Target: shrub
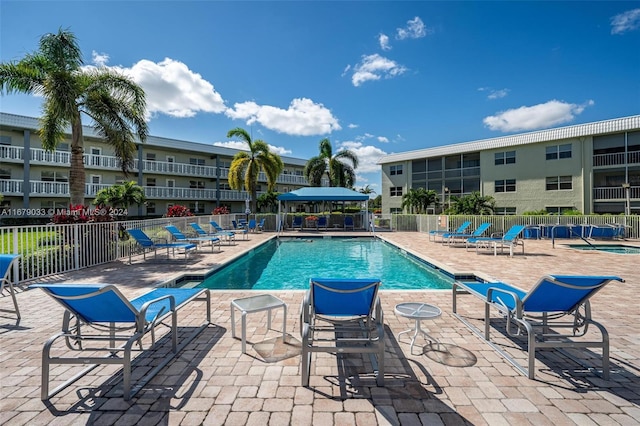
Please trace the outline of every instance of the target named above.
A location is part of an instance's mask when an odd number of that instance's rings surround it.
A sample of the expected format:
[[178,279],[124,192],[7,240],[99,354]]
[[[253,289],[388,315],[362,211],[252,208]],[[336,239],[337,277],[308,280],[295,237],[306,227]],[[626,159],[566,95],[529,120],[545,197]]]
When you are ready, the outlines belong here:
[[226,206],[219,206],[221,207],[217,207],[212,211],[212,215],[223,215],[230,214],[230,211],[228,207]]
[[182,217],[193,216],[193,214],[187,207],[180,205],[174,205],[169,208],[167,212],[166,217]]

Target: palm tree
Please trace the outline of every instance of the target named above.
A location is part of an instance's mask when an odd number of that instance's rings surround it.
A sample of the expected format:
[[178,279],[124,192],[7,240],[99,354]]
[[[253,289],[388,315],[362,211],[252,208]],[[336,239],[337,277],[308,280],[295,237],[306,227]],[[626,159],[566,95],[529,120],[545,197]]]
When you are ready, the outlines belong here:
[[82,69],[83,61],[79,46],[73,33],[60,29],[57,34],[47,34],[41,37],[38,52],[26,55],[21,61],[0,63],[0,88],[1,92],[31,94],[43,96],[44,104],[39,133],[43,147],[52,152],[63,139],[65,129],[70,126],[72,135],[71,150],[71,164],[69,178],[71,205],[84,205],[85,175],[83,152],[82,114],[86,114],[92,121],[92,126],[113,148],[116,156],[120,161],[122,170],[126,175],[133,164],[136,151],[133,129],[141,143],[146,140],[148,129],[145,119],[146,104],[144,91],[129,78],[104,68],[88,70]]
[[427,190],[424,188],[419,188],[415,189],[411,188],[402,198],[402,203],[401,207],[403,208],[407,207],[410,213],[414,213],[420,214],[425,213],[429,205],[436,205],[438,202],[438,197],[436,192],[432,190]]
[[277,179],[284,167],[283,163],[279,155],[271,152],[266,142],[259,140],[252,140],[247,131],[241,128],[236,128],[228,131],[227,138],[238,137],[247,144],[249,148],[249,152],[241,151],[235,155],[230,166],[228,178],[229,184],[232,189],[239,190],[245,189],[250,193],[251,201],[251,211],[257,212],[257,185],[259,172],[264,170],[267,180],[268,191],[274,191]]
[[373,194],[377,194],[376,193],[367,183],[367,185],[359,190],[360,193],[369,195]]
[[277,211],[278,201],[277,197],[281,193],[272,191],[267,192],[262,194],[258,197],[257,201],[257,205],[258,209],[263,209],[273,213]]
[[351,188],[355,183],[355,169],[357,169],[359,162],[357,155],[353,152],[349,150],[342,150],[333,156],[332,147],[329,139],[325,138],[319,142],[319,155],[308,160],[304,170],[304,176],[311,186],[317,187],[321,186],[322,177],[326,174],[329,181],[329,186]]
[[491,215],[494,213],[495,205],[495,199],[490,196],[481,196],[479,192],[476,191],[469,195],[461,197],[452,197],[452,204],[448,212],[451,214],[478,215]]
[[132,204],[140,205],[144,203],[145,197],[143,188],[137,185],[135,181],[130,181],[123,184],[117,184],[103,189],[98,192],[94,201],[93,204],[98,205],[109,205],[113,207],[121,207],[126,209]]

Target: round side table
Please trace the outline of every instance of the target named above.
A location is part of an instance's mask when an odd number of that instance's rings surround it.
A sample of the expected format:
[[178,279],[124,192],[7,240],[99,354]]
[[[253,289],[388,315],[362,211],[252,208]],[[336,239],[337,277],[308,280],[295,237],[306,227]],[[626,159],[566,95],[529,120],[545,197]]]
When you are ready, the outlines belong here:
[[399,342],[402,334],[414,332],[410,345],[411,354],[413,354],[413,348],[418,335],[422,334],[425,339],[431,342],[438,343],[436,339],[429,335],[426,331],[421,328],[421,320],[432,320],[441,316],[441,309],[436,306],[424,303],[410,302],[397,304],[394,311],[399,316],[415,320],[415,327],[401,332],[397,336]]

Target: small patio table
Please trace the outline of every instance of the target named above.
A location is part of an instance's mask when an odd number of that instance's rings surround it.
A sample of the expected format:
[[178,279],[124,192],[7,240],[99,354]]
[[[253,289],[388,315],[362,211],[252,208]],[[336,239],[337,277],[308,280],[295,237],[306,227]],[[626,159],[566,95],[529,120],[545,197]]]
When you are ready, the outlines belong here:
[[399,316],[415,320],[415,327],[401,332],[397,336],[399,342],[402,334],[414,332],[410,345],[410,351],[413,356],[413,348],[418,334],[422,334],[425,339],[431,342],[439,343],[438,341],[421,328],[421,320],[432,320],[441,316],[441,309],[436,306],[425,303],[413,302],[407,302],[396,305],[395,312]]
[[241,329],[242,353],[246,354],[246,315],[253,312],[268,311],[267,330],[271,329],[271,310],[279,308],[283,308],[284,312],[283,319],[283,327],[282,332],[284,341],[286,334],[287,305],[280,299],[270,294],[262,294],[258,295],[235,299],[231,303],[231,313],[232,337],[236,338],[235,327],[235,309],[241,310]]

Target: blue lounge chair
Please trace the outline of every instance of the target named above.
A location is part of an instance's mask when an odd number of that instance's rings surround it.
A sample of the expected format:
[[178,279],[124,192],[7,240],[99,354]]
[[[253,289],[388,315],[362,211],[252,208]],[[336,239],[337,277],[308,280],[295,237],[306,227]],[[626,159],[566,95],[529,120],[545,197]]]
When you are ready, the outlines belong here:
[[248,223],[247,228],[249,232],[256,232],[257,228],[257,223],[255,219],[251,219]]
[[[480,330],[457,312],[457,295],[463,290],[483,300],[485,304],[484,325],[484,339],[522,373],[532,379],[535,375],[534,365],[536,348],[557,348],[561,347],[578,348],[596,347],[602,349],[603,376],[607,379],[609,372],[609,340],[607,330],[600,324],[592,319],[589,299],[608,283],[614,281],[625,281],[618,276],[577,276],[549,275],[541,278],[529,292],[503,282],[464,282],[456,281],[453,286],[453,314],[479,336],[483,337]],[[528,350],[528,369],[522,366],[502,349],[490,341],[490,307],[496,308],[502,317],[506,317],[506,333],[512,337],[526,335]],[[587,332],[591,323],[600,330],[601,341],[580,340]]]
[[302,216],[298,215],[297,215],[293,217],[292,227],[294,230],[298,227],[301,231],[302,229],[303,220]]
[[179,230],[176,226],[172,225],[168,225],[164,227],[172,236],[175,241],[181,243],[194,243],[198,244],[207,242],[211,245],[212,253],[215,246],[217,246],[220,252],[221,250],[221,243],[220,238],[213,236],[188,237]]
[[262,218],[258,224],[257,226],[257,230],[260,232],[263,232],[264,230],[264,229],[266,218]]
[[[436,239],[439,235],[442,239],[442,235],[452,232],[445,230],[432,230],[430,231],[429,232],[429,240],[432,241],[436,241]],[[465,221],[452,233],[459,234],[464,234],[467,229],[471,226],[471,221]]]
[[319,229],[323,228],[326,230],[328,226],[328,221],[326,216],[321,216],[318,218],[317,225],[317,229]]
[[346,230],[350,228],[352,230],[354,230],[354,221],[352,216],[345,216],[344,219],[344,229]]
[[466,239],[466,246],[467,248],[473,245],[476,247],[476,253],[479,253],[479,248],[493,249],[494,255],[497,255],[498,249],[499,247],[503,253],[505,247],[509,247],[510,256],[513,256],[515,248],[519,245],[522,247],[522,254],[524,254],[524,240],[520,238],[520,235],[526,227],[523,225],[514,225],[501,237],[496,236],[486,237],[477,237]]
[[235,231],[230,230],[226,230],[219,225],[216,221],[212,220],[210,222],[211,227],[215,230],[215,232],[221,236],[225,237],[230,246],[232,242],[235,242],[235,235],[236,235]]
[[[134,299],[128,301],[114,285],[106,284],[34,284],[28,288],[40,288],[65,308],[61,332],[51,337],[44,345],[42,357],[42,377],[41,400],[47,400],[101,364],[121,364],[123,373],[123,396],[126,401],[134,396],[152,377],[160,371],[211,322],[210,313],[210,290],[200,288],[183,289],[169,288],[158,288]],[[161,364],[156,366],[131,389],[132,350],[135,343],[139,344],[142,351],[142,339],[147,333],[151,333],[151,348],[155,345],[155,327],[162,323],[170,328],[172,351],[171,356],[163,356]],[[178,346],[177,341],[177,312],[181,307],[195,299],[206,300],[206,321]],[[49,393],[50,364],[80,364],[88,367]],[[68,349],[81,355],[76,357],[71,356],[67,353],[60,357],[51,356],[52,345],[60,338],[64,339]],[[105,353],[104,357],[95,356],[99,353]],[[88,333],[82,331],[88,328],[92,330]],[[82,351],[87,351],[87,356],[82,356]]]
[[189,253],[197,248],[197,245],[192,243],[156,243],[145,233],[141,230],[137,229],[127,229],[128,234],[132,236],[143,251],[143,256],[146,260],[146,252],[153,250],[156,257],[157,255],[157,249],[166,249],[168,258],[171,250],[175,257],[175,249],[183,250],[186,259]]
[[311,356],[313,352],[340,353],[371,353],[377,355],[377,365],[373,365],[377,373],[376,381],[379,386],[384,386],[384,326],[382,309],[378,295],[378,290],[381,283],[379,279],[341,279],[311,278],[310,287],[303,298],[301,318],[302,354],[302,386],[308,386],[311,370]]
[[21,317],[19,310],[17,299],[15,294],[14,281],[12,278],[12,270],[14,265],[18,263],[21,256],[18,254],[0,254],[0,294],[4,295],[5,288],[8,289],[9,294],[12,298],[15,310],[7,312],[15,313],[19,320]]
[[460,233],[446,233],[442,235],[443,242],[449,244],[450,246],[459,242],[466,242],[470,238],[479,238],[491,227],[491,223],[485,222],[480,225],[474,232],[470,234]]

